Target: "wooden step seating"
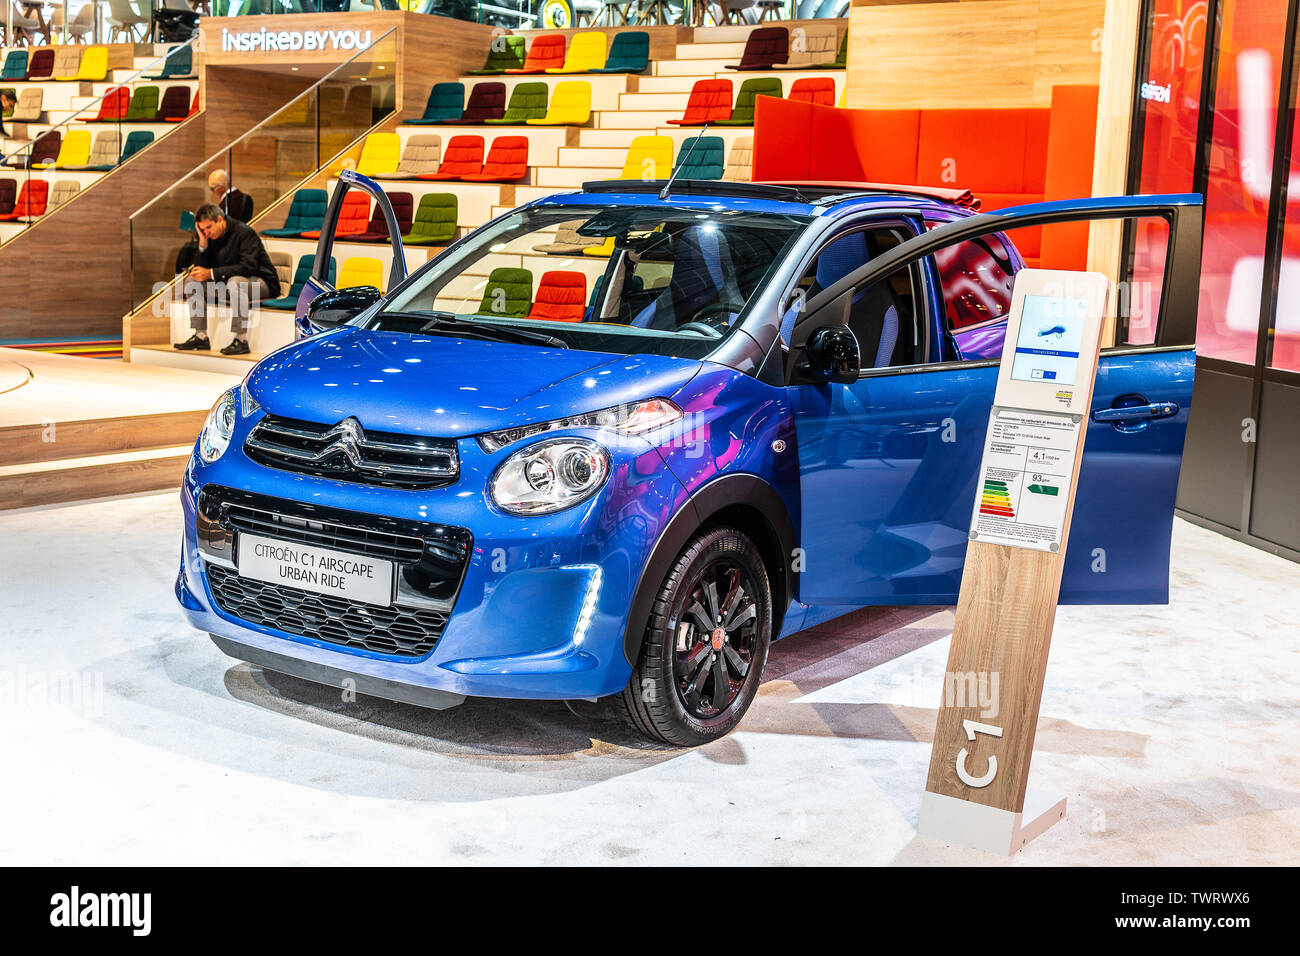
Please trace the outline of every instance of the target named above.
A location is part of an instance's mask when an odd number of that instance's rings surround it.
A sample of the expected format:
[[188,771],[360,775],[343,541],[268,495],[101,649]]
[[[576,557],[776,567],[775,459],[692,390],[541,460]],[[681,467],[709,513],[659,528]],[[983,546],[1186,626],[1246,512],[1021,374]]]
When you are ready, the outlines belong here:
[[[27,383],[6,393],[0,408],[0,446],[5,450],[0,465],[0,510],[113,495],[178,487],[193,444],[210,408],[222,391],[240,380],[232,375],[198,375],[22,350],[0,349],[0,369],[19,366],[31,372]],[[93,406],[86,403],[87,394],[94,395]]]

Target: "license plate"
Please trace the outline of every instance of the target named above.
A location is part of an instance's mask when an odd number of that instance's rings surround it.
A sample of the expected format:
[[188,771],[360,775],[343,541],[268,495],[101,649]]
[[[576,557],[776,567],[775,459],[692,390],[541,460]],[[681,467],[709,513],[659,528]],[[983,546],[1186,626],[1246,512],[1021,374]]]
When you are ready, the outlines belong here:
[[249,534],[240,534],[238,544],[238,572],[242,577],[370,604],[389,606],[392,600],[394,564],[389,561]]

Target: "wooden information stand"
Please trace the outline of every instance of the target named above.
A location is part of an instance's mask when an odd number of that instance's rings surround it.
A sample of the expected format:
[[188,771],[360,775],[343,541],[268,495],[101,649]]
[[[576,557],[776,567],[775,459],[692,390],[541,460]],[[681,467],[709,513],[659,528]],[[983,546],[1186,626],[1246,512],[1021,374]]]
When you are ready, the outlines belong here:
[[994,404],[989,419],[951,645],[918,830],[918,835],[1010,855],[1065,815],[1065,799],[1044,799],[1026,791],[1029,769],[1095,375],[1109,283],[1102,274],[1028,269],[1017,272]]

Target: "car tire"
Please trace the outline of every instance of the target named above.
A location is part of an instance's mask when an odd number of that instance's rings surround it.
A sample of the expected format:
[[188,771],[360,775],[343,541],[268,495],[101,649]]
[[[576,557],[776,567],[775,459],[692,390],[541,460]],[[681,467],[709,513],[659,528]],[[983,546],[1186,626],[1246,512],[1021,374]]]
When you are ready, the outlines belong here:
[[631,680],[619,698],[626,719],[635,731],[653,740],[677,746],[697,746],[725,736],[740,722],[756,695],[767,658],[772,628],[772,603],[767,571],[756,545],[746,536],[733,528],[719,527],[700,532],[685,546],[658,589]]

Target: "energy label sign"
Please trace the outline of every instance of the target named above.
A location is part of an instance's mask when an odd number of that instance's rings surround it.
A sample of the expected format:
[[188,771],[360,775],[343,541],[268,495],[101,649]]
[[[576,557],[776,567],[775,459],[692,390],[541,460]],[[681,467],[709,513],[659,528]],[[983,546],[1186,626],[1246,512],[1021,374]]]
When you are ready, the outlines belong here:
[[307,52],[360,50],[372,45],[372,30],[270,30],[234,31],[224,28],[221,32],[221,48],[222,52],[283,51],[302,51]]
[[1079,427],[1073,416],[998,408],[990,419],[971,524],[971,540],[1055,552],[1060,549]]

